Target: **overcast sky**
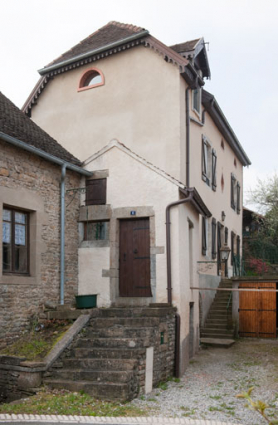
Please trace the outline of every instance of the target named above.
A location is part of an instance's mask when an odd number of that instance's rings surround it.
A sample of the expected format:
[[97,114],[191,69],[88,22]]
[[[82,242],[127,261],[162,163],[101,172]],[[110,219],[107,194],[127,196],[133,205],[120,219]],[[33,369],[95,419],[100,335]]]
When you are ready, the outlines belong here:
[[245,170],[244,179],[245,192],[255,185],[258,177],[263,179],[277,171],[278,151],[277,131],[274,125],[278,116],[278,89],[276,80],[278,75],[278,0],[134,0],[0,0],[0,56],[1,60],[0,73],[0,90],[20,108],[39,78],[38,70],[96,30],[112,20],[137,25],[148,29],[152,35],[168,45],[175,44],[203,36],[208,44],[208,56],[212,75],[211,80],[206,82],[205,88],[215,96],[223,111],[252,162],[251,168]]

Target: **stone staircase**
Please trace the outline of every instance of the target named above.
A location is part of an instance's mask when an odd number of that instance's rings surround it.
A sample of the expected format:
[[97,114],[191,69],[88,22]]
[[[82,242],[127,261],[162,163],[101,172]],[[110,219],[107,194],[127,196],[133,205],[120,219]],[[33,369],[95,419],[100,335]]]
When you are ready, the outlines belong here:
[[[64,352],[62,356],[54,363],[52,367],[44,376],[44,383],[52,388],[67,389],[71,391],[83,391],[97,398],[108,399],[129,400],[137,396],[140,390],[144,389],[145,382],[146,356],[146,349],[150,346],[154,347],[155,357],[158,361],[161,344],[161,334],[160,330],[165,328],[165,322],[167,315],[174,321],[174,308],[167,307],[165,308],[121,308],[95,309],[87,327],[83,328],[78,337]],[[157,380],[161,380],[161,373],[157,373]],[[172,375],[174,371],[169,372],[165,370],[165,374]],[[154,381],[156,378],[156,371],[154,370]],[[164,346],[165,356],[168,352]],[[175,338],[171,336],[173,340],[172,350]],[[154,369],[156,363],[154,358]]]
[[[214,299],[210,308],[210,310],[204,325],[201,329],[201,342],[206,343],[211,345],[226,346],[230,346],[234,341],[234,330],[232,318],[232,304],[231,291],[217,291]],[[218,287],[227,289],[232,288],[232,282],[228,279],[222,279]]]

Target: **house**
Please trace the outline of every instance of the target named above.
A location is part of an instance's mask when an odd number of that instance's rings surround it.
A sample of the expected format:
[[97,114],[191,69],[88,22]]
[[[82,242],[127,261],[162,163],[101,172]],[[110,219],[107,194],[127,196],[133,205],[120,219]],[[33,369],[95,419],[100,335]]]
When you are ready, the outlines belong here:
[[[99,306],[107,307],[112,305],[129,306],[173,302],[181,315],[180,372],[184,370],[189,357],[196,351],[200,325],[204,322],[221,277],[220,249],[226,243],[231,249],[241,248],[243,167],[249,165],[250,161],[214,96],[204,89],[205,79],[211,76],[204,39],[198,39],[168,47],[143,28],[111,21],[40,70],[40,79],[22,109],[32,120],[54,137],[70,152],[82,159],[84,169],[93,172],[93,177],[82,184],[86,189],[86,198],[82,197],[79,219],[79,294],[95,291],[99,294]],[[137,246],[138,238],[134,229],[146,229],[142,251]],[[232,263],[229,259],[225,272],[228,277],[232,274]],[[212,291],[201,291],[208,286]],[[137,253],[141,262],[135,261]]]
[[[1,262],[0,267],[0,348],[15,340],[30,324],[31,319],[35,322],[46,304],[53,305],[70,301],[77,292],[78,272],[78,228],[77,221],[79,209],[79,200],[73,198],[66,190],[79,187],[81,176],[90,174],[80,167],[82,163],[33,122],[8,99],[0,92],[0,143],[1,149],[0,172],[0,214],[2,223],[0,229],[1,246],[0,251]],[[70,210],[65,206],[72,200]],[[64,232],[65,242],[61,237]],[[64,275],[60,272],[64,269]]]

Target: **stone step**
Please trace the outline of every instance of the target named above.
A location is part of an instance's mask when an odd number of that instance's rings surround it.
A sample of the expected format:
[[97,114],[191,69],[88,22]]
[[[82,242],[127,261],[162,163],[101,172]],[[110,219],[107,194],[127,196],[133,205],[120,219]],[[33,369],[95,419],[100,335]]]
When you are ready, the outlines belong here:
[[212,333],[219,332],[223,334],[226,333],[228,334],[233,333],[232,330],[228,329],[220,329],[216,327],[212,328],[202,327],[201,330],[201,332]]
[[85,358],[90,359],[88,358],[103,359],[123,359],[121,360],[130,359],[137,359],[139,356],[144,354],[146,350],[142,348],[136,349],[128,350],[124,348],[117,348],[113,349],[113,350],[99,347],[97,348],[89,348],[86,347],[82,348],[77,348],[73,349],[70,353],[71,358],[75,357],[80,359]]
[[124,318],[128,318],[126,317],[133,318],[158,317],[165,316],[165,312],[169,311],[169,313],[173,313],[173,308],[168,306],[164,306],[162,307],[135,307],[131,308],[119,307],[111,307],[107,309],[99,309],[99,316],[104,318],[106,317],[110,317],[117,318],[115,317]]
[[75,381],[93,381],[101,383],[101,382],[108,383],[124,383],[128,382],[132,379],[133,375],[133,371],[112,371],[94,370],[72,369],[68,369],[62,368],[64,369],[53,369],[51,372],[51,379],[56,379],[67,380],[69,379]]
[[228,348],[232,346],[235,342],[235,340],[233,339],[228,339],[210,338],[200,338],[200,340],[201,344],[205,344],[205,345],[217,347],[222,348]]
[[99,317],[91,319],[89,329],[92,327],[94,329],[105,328],[117,326],[123,326],[132,328],[133,327],[137,328],[142,327],[157,327],[159,324],[159,318],[155,317],[154,318],[148,317],[138,317],[134,318],[120,317],[119,318],[107,317],[103,318]]
[[225,329],[223,330],[227,329],[228,323],[222,323],[213,321],[213,322],[206,321],[204,328],[209,329],[211,328],[216,329]]
[[230,339],[233,339],[234,335],[234,333],[232,332],[226,332],[224,333],[219,330],[215,330],[214,332],[207,332],[207,330],[205,329],[201,331],[201,338],[205,337],[210,338]]
[[119,359],[104,359],[96,358],[98,359],[90,358],[79,359],[73,358],[66,358],[62,361],[65,368],[76,369],[92,370],[121,371],[130,371],[134,369],[137,364],[137,360],[133,359],[125,359],[127,360]]
[[86,338],[142,338],[153,338],[156,331],[152,328],[145,329],[143,328],[137,328],[133,327],[131,328],[127,328],[120,326],[114,326],[109,328],[91,329],[93,330],[88,329],[86,333]]
[[[153,339],[149,337],[150,338],[95,338],[91,340],[90,345],[92,348],[101,347],[109,349],[120,348],[132,349],[135,348],[148,347],[152,345],[152,343]],[[80,347],[80,339],[77,344],[78,347]]]
[[126,383],[99,383],[87,381],[79,381],[56,379],[45,379],[44,383],[51,388],[61,389],[65,389],[74,392],[79,392],[81,391],[94,397],[109,400],[120,400],[122,401],[131,399],[132,392],[130,389],[130,384]]

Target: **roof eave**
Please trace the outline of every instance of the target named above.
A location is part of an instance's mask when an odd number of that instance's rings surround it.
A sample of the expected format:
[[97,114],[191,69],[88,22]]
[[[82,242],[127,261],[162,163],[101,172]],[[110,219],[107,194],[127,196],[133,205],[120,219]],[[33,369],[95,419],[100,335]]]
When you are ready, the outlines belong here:
[[60,62],[53,65],[47,66],[39,70],[38,71],[40,75],[44,75],[48,73],[61,67],[66,66],[72,64],[72,63],[102,52],[108,49],[110,49],[118,46],[124,43],[130,42],[135,40],[149,35],[149,31],[147,29],[136,34],[134,34],[130,36],[119,40],[96,49],[91,50],[88,52],[75,56],[74,57]]
[[0,139],[8,143],[32,153],[58,165],[65,165],[67,169],[74,171],[82,175],[88,176],[92,176],[93,173],[78,166],[68,161],[63,160],[56,156],[48,153],[41,149],[37,148],[22,141],[5,133],[0,131]]
[[181,188],[179,189],[181,193],[187,197],[190,192],[194,195],[192,195],[192,199],[191,201],[199,213],[200,214],[205,217],[209,218],[213,215],[211,213],[202,199],[195,187],[190,187],[192,188],[187,188],[183,189]]
[[251,165],[251,162],[240,143],[219,105],[213,95],[203,89],[202,98],[202,102],[204,107],[206,111],[210,114],[219,130],[223,135],[244,166]]

